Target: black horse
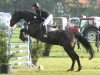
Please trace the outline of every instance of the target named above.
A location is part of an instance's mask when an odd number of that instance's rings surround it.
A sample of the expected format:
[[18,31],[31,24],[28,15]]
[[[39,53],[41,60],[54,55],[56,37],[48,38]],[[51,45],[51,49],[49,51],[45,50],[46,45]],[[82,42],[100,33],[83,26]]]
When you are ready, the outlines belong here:
[[97,32],[96,39],[95,47],[96,45],[97,48],[97,53],[99,51],[100,47],[100,26]]
[[10,21],[10,26],[12,27],[18,22],[22,19],[24,19],[28,24],[28,29],[22,29],[21,28],[20,33],[21,31],[20,36],[24,35],[22,33],[24,32],[34,38],[38,40],[42,41],[46,43],[57,45],[58,45],[62,46],[67,53],[71,59],[72,60],[72,64],[70,69],[67,71],[73,71],[74,69],[75,61],[77,61],[78,65],[78,70],[76,71],[80,71],[82,68],[79,57],[74,50],[75,44],[76,43],[75,40],[77,39],[86,49],[89,53],[90,55],[90,59],[92,59],[94,54],[94,52],[90,44],[87,39],[82,36],[77,34],[73,34],[70,29],[62,30],[57,30],[48,32],[48,36],[47,34],[48,37],[43,37],[43,30],[41,26],[41,23],[44,21],[40,20],[39,21],[36,17],[38,16],[36,14],[26,11],[16,11],[18,12],[14,12]]

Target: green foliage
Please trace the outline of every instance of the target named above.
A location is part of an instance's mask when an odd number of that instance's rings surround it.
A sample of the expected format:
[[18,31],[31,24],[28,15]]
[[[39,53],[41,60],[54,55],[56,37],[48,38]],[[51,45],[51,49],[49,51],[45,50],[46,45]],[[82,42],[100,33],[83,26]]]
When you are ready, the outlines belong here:
[[0,30],[0,64],[4,63],[8,63],[8,59],[9,60],[7,56],[7,37],[6,39],[7,34],[6,31],[2,30]]
[[97,5],[96,0],[91,0],[89,4],[88,3],[88,7],[87,5],[83,6],[82,5],[80,2],[78,5],[78,0],[0,0],[0,11],[9,12],[14,12],[16,10],[26,10],[33,11],[32,8],[32,3],[35,2],[39,2],[40,5],[47,10],[53,14],[55,15],[53,16],[58,16],[61,14],[57,13],[58,8],[57,10],[57,5],[56,5],[58,1],[61,1],[63,4],[65,11],[66,9],[65,13],[70,15],[73,16],[78,16],[79,14],[79,16],[84,14],[85,15],[89,16],[94,15],[100,16],[100,11],[97,10],[100,10],[100,5]]
[[44,46],[43,43],[36,40],[33,42],[32,48],[32,52],[31,55],[32,53],[31,57],[32,55],[32,60],[34,64],[36,64],[40,56],[43,56],[43,51],[44,53],[43,46]]

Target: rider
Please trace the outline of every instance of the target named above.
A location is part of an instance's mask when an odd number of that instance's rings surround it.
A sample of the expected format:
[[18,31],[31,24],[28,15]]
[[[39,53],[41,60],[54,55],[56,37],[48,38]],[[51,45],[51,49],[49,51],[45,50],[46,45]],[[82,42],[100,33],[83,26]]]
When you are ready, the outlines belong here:
[[44,37],[47,37],[47,25],[50,23],[54,24],[53,23],[53,15],[49,12],[44,9],[40,8],[40,7],[39,3],[33,3],[32,7],[33,5],[33,10],[35,10],[38,16],[38,19],[44,19],[43,25],[44,29],[45,27],[44,34],[45,32]]

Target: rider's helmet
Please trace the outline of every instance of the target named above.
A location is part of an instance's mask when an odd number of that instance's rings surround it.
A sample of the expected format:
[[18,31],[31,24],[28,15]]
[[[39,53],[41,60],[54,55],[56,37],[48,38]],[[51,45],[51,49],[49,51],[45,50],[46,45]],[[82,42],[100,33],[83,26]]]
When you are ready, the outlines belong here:
[[35,4],[34,2],[32,6],[36,8],[39,8],[40,7],[39,3],[35,2]]

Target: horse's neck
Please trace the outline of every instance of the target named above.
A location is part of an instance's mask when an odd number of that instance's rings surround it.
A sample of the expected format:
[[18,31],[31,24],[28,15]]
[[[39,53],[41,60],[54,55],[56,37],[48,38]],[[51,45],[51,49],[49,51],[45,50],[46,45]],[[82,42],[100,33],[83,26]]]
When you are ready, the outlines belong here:
[[27,12],[23,12],[21,13],[20,14],[21,19],[23,19],[27,22],[31,22],[36,19],[33,17],[36,15],[32,15],[32,13]]
[[28,26],[30,31],[31,30],[36,36],[41,36],[42,33],[43,35],[43,31],[41,26],[41,22],[37,22],[39,21],[35,22],[31,22]]

